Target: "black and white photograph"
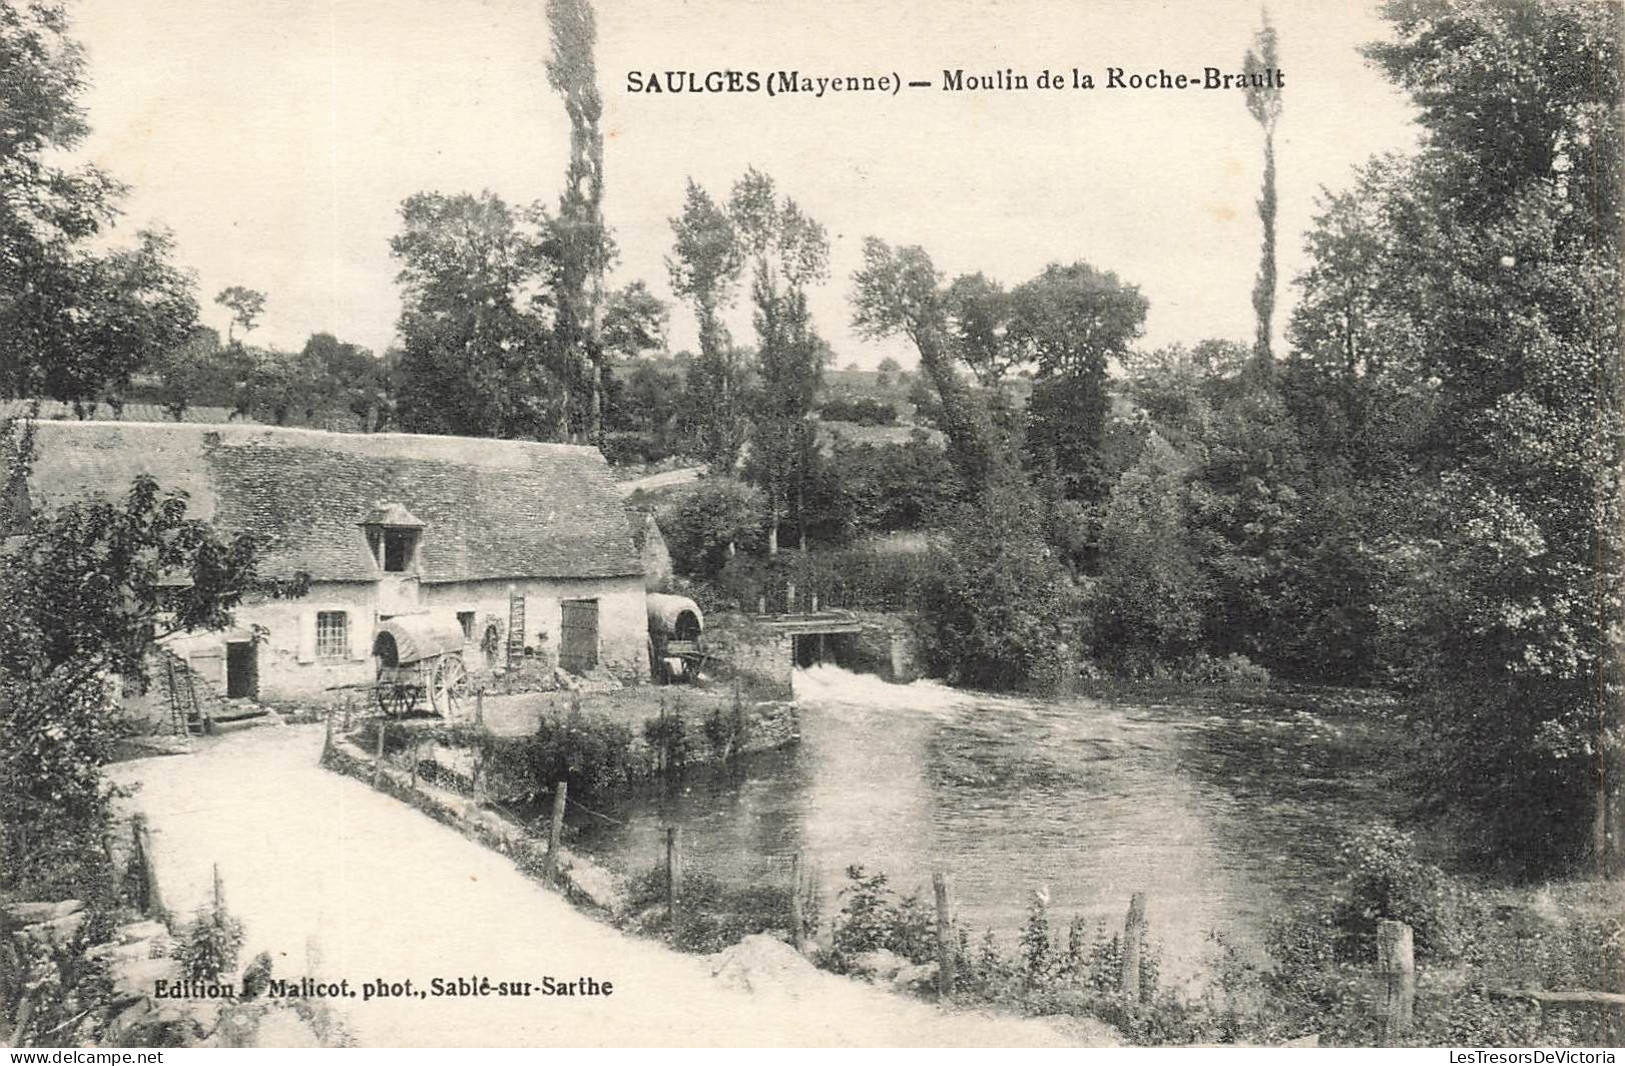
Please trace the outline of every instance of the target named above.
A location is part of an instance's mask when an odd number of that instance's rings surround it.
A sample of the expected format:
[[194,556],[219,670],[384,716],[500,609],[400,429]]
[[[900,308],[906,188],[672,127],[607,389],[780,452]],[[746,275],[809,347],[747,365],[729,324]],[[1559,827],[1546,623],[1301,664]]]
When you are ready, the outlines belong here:
[[1481,1063],[1487,1049],[1539,1049],[1530,1062],[1611,1063],[1625,1040],[1625,406],[1621,336],[1623,3],[1595,0],[0,0],[0,1047],[21,1049],[1128,1048],[1422,1048]]

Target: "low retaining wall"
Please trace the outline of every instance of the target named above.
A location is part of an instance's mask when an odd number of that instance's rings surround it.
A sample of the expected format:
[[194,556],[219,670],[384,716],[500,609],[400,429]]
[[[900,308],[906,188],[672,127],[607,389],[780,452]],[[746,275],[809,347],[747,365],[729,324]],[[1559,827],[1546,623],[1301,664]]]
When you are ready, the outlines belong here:
[[[496,812],[480,806],[474,799],[420,780],[414,784],[411,774],[387,764],[375,768],[373,757],[349,740],[335,738],[326,745],[320,763],[329,770],[350,776],[400,800],[473,841],[512,858],[522,873],[543,882],[547,853],[547,842]],[[561,846],[557,868],[558,884],[571,901],[608,915],[621,910],[625,892],[616,875]]]

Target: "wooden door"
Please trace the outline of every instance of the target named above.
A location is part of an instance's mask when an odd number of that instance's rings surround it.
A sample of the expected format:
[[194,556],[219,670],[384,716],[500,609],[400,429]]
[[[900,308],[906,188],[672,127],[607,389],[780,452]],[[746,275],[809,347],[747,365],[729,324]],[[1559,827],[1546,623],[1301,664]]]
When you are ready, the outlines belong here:
[[598,664],[599,607],[598,600],[568,600],[561,603],[560,666],[573,674],[585,674]]

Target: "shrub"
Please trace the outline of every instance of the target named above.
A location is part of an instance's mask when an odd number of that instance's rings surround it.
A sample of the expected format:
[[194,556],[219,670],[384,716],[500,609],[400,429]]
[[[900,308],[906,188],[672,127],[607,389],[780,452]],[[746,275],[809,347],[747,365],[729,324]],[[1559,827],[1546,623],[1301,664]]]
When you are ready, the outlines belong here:
[[1401,920],[1413,928],[1417,955],[1447,958],[1459,957],[1464,947],[1470,904],[1466,890],[1437,867],[1418,858],[1411,835],[1382,825],[1356,831],[1340,848],[1338,859],[1344,871],[1331,914],[1339,957],[1354,960],[1368,960],[1374,956],[1378,920]]
[[567,782],[569,796],[585,802],[625,785],[635,778],[641,765],[633,753],[633,734],[626,725],[607,719],[587,716],[576,705],[565,715],[552,710],[539,720],[536,731],[527,738],[520,752],[523,767],[538,794],[551,791],[558,780]]
[[871,426],[894,425],[897,420],[897,411],[891,403],[864,397],[852,399],[836,398],[829,399],[820,404],[818,409],[820,418],[826,421],[841,421]]
[[643,736],[651,747],[663,753],[666,767],[675,768],[685,765],[689,758],[691,748],[682,711],[680,700],[673,700],[668,710],[663,708],[663,713],[645,720],[642,727]]
[[877,950],[891,951],[918,964],[936,958],[935,926],[933,914],[913,895],[898,899],[889,886],[885,873],[867,874],[861,864],[847,867],[846,874],[850,884],[839,893],[844,905],[834,921],[832,948],[821,957],[820,965],[838,972],[850,972],[857,956]]
[[1071,671],[1072,652],[1067,641],[1076,613],[1071,580],[1044,540],[1038,505],[1024,489],[1013,486],[991,490],[976,507],[967,509],[951,529],[949,550],[937,553],[917,601],[923,650],[930,668],[958,683],[993,689],[1042,689],[1054,686]]
[[728,478],[710,478],[702,481],[673,505],[659,513],[659,524],[671,552],[675,568],[681,573],[704,577],[716,575],[730,559],[730,548],[747,549],[759,539],[766,513],[765,498],[758,489]]
[[656,464],[675,454],[660,435],[652,432],[611,432],[603,434],[600,449],[611,466],[627,466]]
[[[698,954],[713,954],[753,934],[788,932],[792,911],[790,889],[787,885],[761,884],[735,888],[702,871],[684,872],[676,929],[671,928],[661,907],[667,898],[667,871],[662,864],[637,877],[629,887],[629,904],[633,911],[654,909],[645,928],[668,935],[677,949]],[[817,899],[803,900],[804,937],[815,933],[818,923]]]
[[1271,675],[1268,669],[1251,661],[1247,656],[1235,653],[1219,658],[1199,651],[1191,662],[1182,672],[1188,680],[1196,683],[1244,686],[1263,686],[1269,684]]
[[1116,483],[1107,505],[1101,540],[1102,569],[1089,594],[1094,655],[1119,673],[1132,677],[1150,676],[1159,665],[1189,660],[1200,646],[1206,587],[1186,534],[1182,483],[1166,458],[1148,453]]
[[183,931],[176,953],[183,977],[189,980],[214,981],[234,969],[244,940],[244,932],[241,923],[227,913],[218,898],[214,904],[200,909]]

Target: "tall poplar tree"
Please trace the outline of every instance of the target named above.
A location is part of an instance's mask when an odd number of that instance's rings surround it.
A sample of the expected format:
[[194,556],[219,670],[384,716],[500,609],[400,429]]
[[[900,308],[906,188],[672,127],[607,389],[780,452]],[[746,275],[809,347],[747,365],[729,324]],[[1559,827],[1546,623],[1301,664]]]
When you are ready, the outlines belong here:
[[601,336],[605,273],[614,254],[602,213],[603,173],[602,99],[597,84],[595,57],[596,24],[589,0],[548,0],[547,14],[553,48],[547,64],[549,84],[562,96],[571,125],[571,151],[565,186],[554,227],[559,275],[557,285],[558,335],[577,363],[586,411],[572,420],[574,431],[584,430],[589,440],[596,441],[601,438],[605,355]]
[[1256,320],[1255,352],[1259,367],[1267,373],[1273,362],[1271,340],[1277,281],[1276,250],[1277,198],[1276,183],[1275,132],[1282,109],[1281,90],[1275,76],[1278,66],[1277,34],[1265,10],[1262,25],[1245,57],[1244,68],[1248,81],[1245,105],[1264,131],[1264,173],[1257,208],[1262,227],[1260,262],[1252,297]]
[[806,550],[805,521],[801,506],[808,474],[816,454],[816,431],[810,416],[822,375],[821,345],[812,327],[807,304],[807,287],[827,274],[829,246],[824,228],[804,214],[792,198],[777,200],[773,179],[751,168],[734,187],[729,208],[744,255],[752,265],[752,293],[763,398],[753,437],[752,461],[768,497],[768,552],[777,554],[780,524],[794,495],[802,519],[801,546]]

